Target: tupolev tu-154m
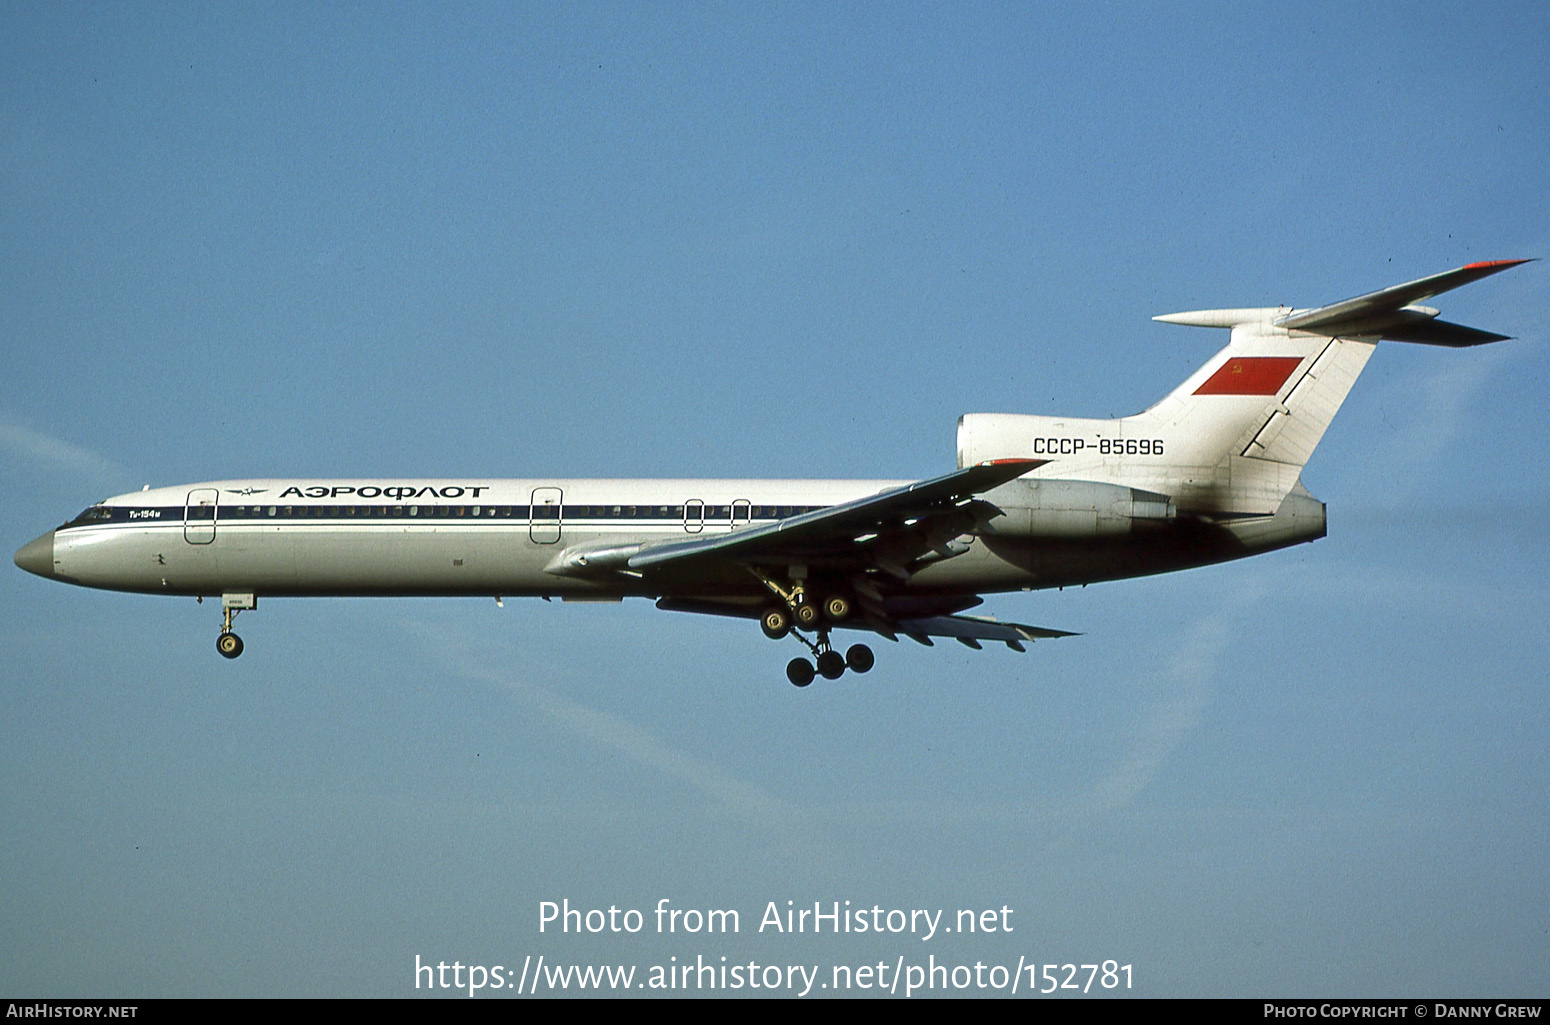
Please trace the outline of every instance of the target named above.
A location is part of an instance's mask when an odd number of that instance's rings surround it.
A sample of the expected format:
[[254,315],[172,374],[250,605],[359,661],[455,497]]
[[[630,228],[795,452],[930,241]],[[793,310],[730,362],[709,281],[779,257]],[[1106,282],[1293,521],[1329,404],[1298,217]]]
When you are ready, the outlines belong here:
[[1447,322],[1421,301],[1527,261],[1480,262],[1319,308],[1237,308],[1177,313],[1154,318],[1171,324],[1230,329],[1230,343],[1163,399],[1142,413],[1112,420],[1013,414],[967,414],[957,422],[957,470],[926,480],[251,479],[164,487],[108,498],[18,550],[14,562],[35,575],[89,587],[221,599],[224,618],[216,649],[229,659],[243,652],[232,619],[263,596],[529,596],[575,600],[655,599],[658,608],[755,619],[769,638],[794,637],[813,656],[791,659],[786,675],[797,686],[873,668],[874,654],[865,643],[840,651],[830,637],[840,627],[911,639],[952,638],[974,648],[993,640],[1023,651],[1022,643],[1071,633],[962,614],[989,593],[1052,588],[1166,572],[1255,555],[1325,536],[1326,508],[1303,487],[1299,474],[1377,345],[1383,339],[1463,348],[1507,337]]

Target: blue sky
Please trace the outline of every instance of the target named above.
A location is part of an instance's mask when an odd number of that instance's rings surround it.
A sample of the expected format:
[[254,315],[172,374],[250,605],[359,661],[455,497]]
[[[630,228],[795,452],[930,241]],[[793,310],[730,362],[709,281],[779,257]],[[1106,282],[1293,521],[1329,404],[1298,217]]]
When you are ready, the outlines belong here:
[[[1153,314],[1206,307],[1324,303],[1480,259],[1550,256],[1550,14],[1541,4],[1255,5],[13,5],[0,12],[0,512],[11,551],[96,499],[142,486],[264,475],[928,477],[952,468],[955,417],[970,410],[1122,416],[1152,403],[1213,353],[1224,334],[1151,323]],[[528,956],[647,965],[678,957],[824,964],[1120,960],[1143,995],[1544,995],[1550,980],[1547,643],[1546,266],[1540,262],[1441,298],[1445,317],[1519,339],[1463,353],[1383,345],[1303,476],[1331,511],[1328,539],[1252,561],[1153,579],[991,600],[997,615],[1083,633],[1028,652],[881,644],[873,673],[798,692],[782,679],[788,652],[744,624],[620,607],[477,601],[268,601],[241,620],[248,653],[228,664],[212,651],[220,613],[189,601],[93,592],[0,572],[0,992],[16,995],[413,995],[413,958],[511,965]],[[908,908],[1014,908],[1010,935],[774,937],[753,928],[768,901]],[[538,902],[650,910],[664,896],[680,907],[739,909],[744,931],[725,937],[539,935]]]

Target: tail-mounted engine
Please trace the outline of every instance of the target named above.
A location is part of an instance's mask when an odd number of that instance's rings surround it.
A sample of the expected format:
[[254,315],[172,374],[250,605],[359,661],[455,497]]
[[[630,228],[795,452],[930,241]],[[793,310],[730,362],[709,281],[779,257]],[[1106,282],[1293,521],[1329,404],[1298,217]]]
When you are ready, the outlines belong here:
[[1097,482],[1038,479],[1019,479],[997,488],[983,497],[1001,511],[987,521],[982,531],[987,535],[1022,538],[1052,538],[1069,539],[1125,535],[1148,524],[1163,524],[1176,518],[1176,508],[1169,496],[1120,485]]

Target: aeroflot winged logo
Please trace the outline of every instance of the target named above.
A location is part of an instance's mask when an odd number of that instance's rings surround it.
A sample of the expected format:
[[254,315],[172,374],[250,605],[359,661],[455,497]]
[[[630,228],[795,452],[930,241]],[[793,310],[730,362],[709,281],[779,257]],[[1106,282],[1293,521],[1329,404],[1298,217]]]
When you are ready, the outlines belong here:
[[84,586],[203,598],[220,595],[224,621],[215,646],[228,659],[244,650],[231,625],[239,611],[255,609],[260,596],[522,596],[596,601],[647,598],[666,610],[758,621],[765,636],[802,644],[785,671],[795,686],[871,670],[875,656],[867,644],[831,644],[834,631],[868,631],[889,640],[948,638],[975,649],[992,640],[1014,649],[1071,633],[968,614],[987,593],[1052,589],[1203,566],[1316,540],[1326,534],[1325,506],[1304,488],[1299,475],[1373,352],[1386,340],[1460,348],[1502,341],[1505,336],[1448,322],[1423,301],[1524,262],[1496,261],[1468,265],[1325,306],[1208,309],[1162,315],[1164,323],[1230,330],[1229,343],[1157,403],[1133,417],[1094,419],[1014,413],[966,413],[957,421],[957,468],[925,480],[581,479],[464,480],[402,478],[236,479],[161,488],[109,498],[19,549],[14,562],[29,573]]

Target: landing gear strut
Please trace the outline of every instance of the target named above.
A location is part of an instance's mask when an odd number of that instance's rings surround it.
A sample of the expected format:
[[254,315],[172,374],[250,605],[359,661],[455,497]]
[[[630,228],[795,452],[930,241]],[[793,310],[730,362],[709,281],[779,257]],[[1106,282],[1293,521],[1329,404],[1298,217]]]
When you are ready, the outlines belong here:
[[218,653],[228,659],[234,659],[241,655],[244,647],[241,638],[232,631],[232,623],[242,609],[256,609],[256,596],[250,593],[227,593],[222,595],[222,603],[224,616],[223,629],[217,639],[216,646]]

